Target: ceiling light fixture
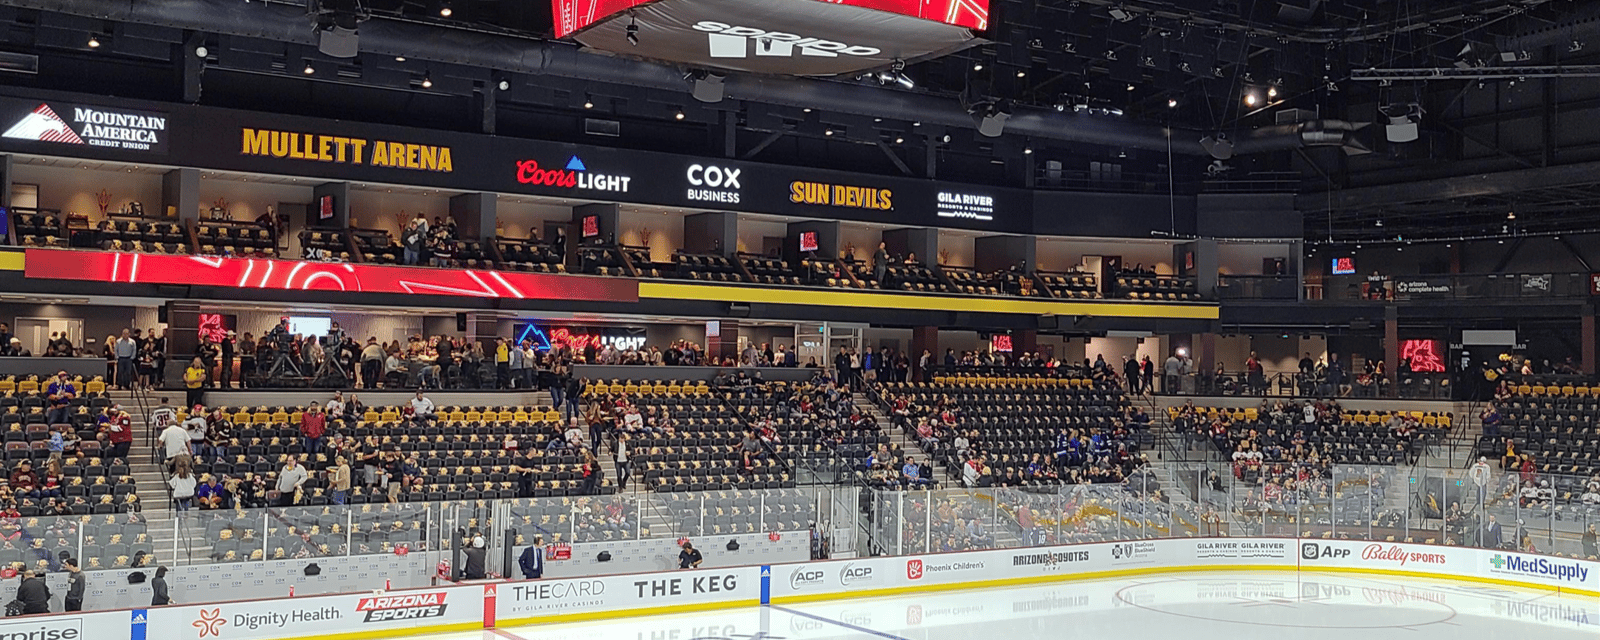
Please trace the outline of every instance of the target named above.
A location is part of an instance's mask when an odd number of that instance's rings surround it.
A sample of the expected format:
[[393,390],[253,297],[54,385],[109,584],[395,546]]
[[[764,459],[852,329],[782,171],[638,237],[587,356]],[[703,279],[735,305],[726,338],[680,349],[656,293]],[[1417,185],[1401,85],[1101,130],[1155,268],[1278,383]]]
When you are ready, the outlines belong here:
[[1258,100],[1257,96],[1253,93],[1247,93],[1244,99],[1245,104],[1249,106],[1255,106]]
[[91,36],[87,42],[87,46],[91,48],[96,48],[100,47],[100,43],[97,37]]
[[1274,98],[1278,96],[1278,91],[1276,87],[1270,87],[1267,92],[1268,98]]
[[195,53],[197,57],[202,58],[206,58],[209,54],[209,50],[204,46],[200,46],[195,49]]
[[978,62],[973,65],[973,71],[982,71],[984,67],[983,62]]
[[431,76],[429,74],[425,73],[424,77],[420,85],[424,88],[430,88],[434,85],[431,80]]
[[901,144],[905,141],[903,137],[896,137],[895,142],[897,144]]
[[449,3],[443,3],[440,8],[439,13],[442,17],[449,17],[453,15],[453,11]]
[[675,120],[684,120],[686,116],[681,110],[675,113]]
[[630,16],[630,23],[625,27],[626,39],[630,45],[635,46],[639,45],[639,30],[635,16]]
[[591,109],[594,107],[594,103],[592,102],[592,98],[586,96],[585,101],[583,105],[585,109]]
[[307,75],[311,75],[315,73],[315,69],[311,63],[307,62],[302,72]]
[[403,56],[396,56],[395,59],[396,62],[406,62],[406,58]]
[[1166,105],[1170,108],[1176,108],[1178,105],[1178,100],[1174,98],[1169,98]]

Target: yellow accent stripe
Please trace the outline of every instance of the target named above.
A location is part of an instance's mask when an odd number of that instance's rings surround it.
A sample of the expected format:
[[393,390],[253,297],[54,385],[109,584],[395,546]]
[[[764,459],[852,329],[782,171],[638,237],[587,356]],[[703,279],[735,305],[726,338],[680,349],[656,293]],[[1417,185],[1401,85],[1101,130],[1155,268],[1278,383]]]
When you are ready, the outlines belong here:
[[965,297],[821,290],[783,289],[648,282],[639,282],[639,297],[660,299],[895,309],[931,311],[949,311],[1041,315],[1048,314],[1123,317],[1215,320],[1220,317],[1217,305],[1203,305],[1108,302],[1063,302],[997,297]]
[[682,604],[612,611],[596,611],[505,619],[497,620],[496,628],[523,626],[534,624],[547,624],[613,618],[672,614],[744,607],[753,607],[760,606],[760,599],[749,599],[723,602]]
[[778,597],[771,598],[773,605],[854,598],[883,597],[925,592],[994,588],[1029,585],[1049,582],[1098,580],[1121,577],[1196,572],[1260,571],[1350,573],[1374,574],[1442,580],[1478,582],[1531,589],[1600,597],[1600,592],[1527,583],[1510,580],[1469,576],[1448,576],[1399,570],[1325,567],[1312,570],[1301,569],[1294,565],[1195,565],[1191,566],[1158,566],[1057,575],[1036,576],[876,589],[857,590],[849,592]]
[[20,271],[24,269],[25,265],[25,253],[21,251],[0,251],[0,271]]
[[273,640],[362,640],[374,638],[407,637],[458,632],[480,631],[484,628],[482,621],[473,622],[414,627],[405,627],[312,636],[306,636],[294,638],[281,638]]

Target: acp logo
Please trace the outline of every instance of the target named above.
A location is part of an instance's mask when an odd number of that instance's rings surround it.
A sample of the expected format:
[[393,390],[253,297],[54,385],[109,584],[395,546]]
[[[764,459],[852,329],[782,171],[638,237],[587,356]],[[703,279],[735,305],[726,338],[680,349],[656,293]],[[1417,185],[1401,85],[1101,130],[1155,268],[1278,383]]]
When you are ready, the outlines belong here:
[[863,566],[852,563],[847,563],[840,571],[840,582],[844,585],[869,581],[873,579],[873,569],[869,566]]
[[803,587],[823,584],[825,577],[825,572],[819,569],[802,568],[794,572],[791,577],[791,589],[797,590]]
[[907,578],[910,580],[917,580],[923,577],[924,573],[924,565],[921,559],[908,560],[906,568]]
[[1349,558],[1352,552],[1347,548],[1337,547],[1329,545],[1322,545],[1312,542],[1307,542],[1302,544],[1301,551],[1301,557],[1306,560],[1329,559],[1338,559]]

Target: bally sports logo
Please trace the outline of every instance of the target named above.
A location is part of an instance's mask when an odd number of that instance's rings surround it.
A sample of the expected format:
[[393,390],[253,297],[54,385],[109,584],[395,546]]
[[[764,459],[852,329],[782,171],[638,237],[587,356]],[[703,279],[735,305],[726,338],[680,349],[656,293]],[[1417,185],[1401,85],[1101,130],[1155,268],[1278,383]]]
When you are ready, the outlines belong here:
[[792,57],[796,55],[819,57],[837,57],[841,55],[860,56],[871,56],[881,53],[881,49],[868,46],[854,46],[842,43],[759,28],[739,26],[707,20],[694,24],[695,30],[707,33],[710,58],[749,58],[751,40],[755,42],[755,55],[765,57]]
[[357,612],[365,612],[364,622],[377,622],[438,617],[444,616],[447,607],[445,592],[429,593],[362,598],[357,605]]

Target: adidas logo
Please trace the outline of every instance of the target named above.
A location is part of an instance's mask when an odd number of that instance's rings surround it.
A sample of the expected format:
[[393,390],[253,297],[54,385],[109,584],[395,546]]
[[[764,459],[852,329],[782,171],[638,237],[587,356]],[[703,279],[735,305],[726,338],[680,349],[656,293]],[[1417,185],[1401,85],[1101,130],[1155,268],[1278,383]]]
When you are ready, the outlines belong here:
[[814,57],[869,56],[880,54],[882,49],[866,46],[854,46],[837,42],[751,27],[736,26],[714,21],[700,21],[693,26],[695,30],[707,33],[710,58],[748,58],[754,42],[754,55],[761,57],[792,57],[797,55]]
[[37,108],[6,130],[0,137],[18,139],[64,143],[81,145],[86,143],[47,104],[40,104]]

